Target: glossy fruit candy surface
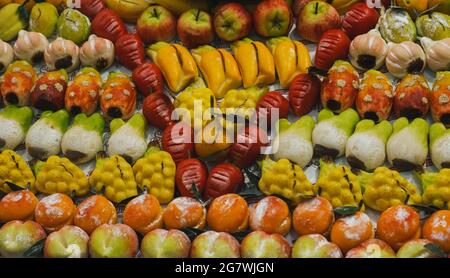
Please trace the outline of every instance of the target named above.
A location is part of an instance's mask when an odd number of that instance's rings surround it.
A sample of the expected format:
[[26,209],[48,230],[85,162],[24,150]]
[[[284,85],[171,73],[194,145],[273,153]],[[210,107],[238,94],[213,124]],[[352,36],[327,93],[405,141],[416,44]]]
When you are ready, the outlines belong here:
[[98,36],[102,37],[114,42],[120,37],[128,33],[127,29],[124,23],[120,17],[113,11],[108,9],[104,9],[97,14],[94,18],[91,25],[92,32]]

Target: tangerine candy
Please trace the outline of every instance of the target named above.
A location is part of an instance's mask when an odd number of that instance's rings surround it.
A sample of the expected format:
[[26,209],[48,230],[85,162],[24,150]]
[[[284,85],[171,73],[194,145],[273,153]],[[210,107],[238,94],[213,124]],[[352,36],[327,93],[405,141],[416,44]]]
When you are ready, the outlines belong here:
[[0,204],[0,222],[5,223],[14,220],[31,220],[34,218],[34,214],[35,208],[39,200],[37,198],[31,191],[27,190],[22,190],[18,191],[14,191],[9,193],[1,199]]
[[377,237],[390,245],[396,251],[404,244],[408,241],[419,238],[421,234],[420,218],[418,213],[411,207],[406,205],[397,205],[385,210],[380,216],[377,222]]
[[357,211],[355,214],[343,217],[337,220],[333,225],[331,231],[331,242],[336,243],[345,255],[352,248],[356,247],[365,241],[374,237],[374,229],[370,219],[365,213]]
[[445,253],[450,253],[450,210],[441,210],[436,212],[435,212],[428,218],[424,224],[423,229],[423,238],[427,239],[441,247]]
[[59,193],[55,193],[41,199],[36,206],[35,211],[35,218],[36,222],[40,224],[48,231],[55,231],[61,229],[63,226],[72,224],[76,207],[71,198],[65,194]]
[[293,213],[293,225],[295,230],[300,236],[310,234],[327,234],[330,230],[333,223],[335,219],[332,205],[328,200],[322,197],[317,197],[307,200],[299,204],[295,209]]
[[236,194],[231,193],[223,195],[213,200],[209,208],[207,215],[207,222],[209,227],[213,230],[219,232],[227,232],[229,233],[243,231],[247,228],[249,215],[249,211],[247,203],[242,197]]
[[162,228],[163,224],[162,215],[163,215],[163,211],[158,200],[155,196],[148,194],[141,194],[130,201],[126,206],[124,210],[123,217],[123,223],[129,226],[136,231],[144,235],[153,230],[158,228]]
[[283,234],[287,234],[291,227],[291,216],[288,205],[281,199],[277,197],[273,196],[267,196],[255,204],[250,207],[249,224],[252,230],[257,231],[263,231],[270,234],[274,233]]
[[107,199],[101,195],[94,195],[89,197],[79,204],[76,210],[74,218],[74,224],[79,227],[83,229],[86,233],[91,234],[95,229],[103,224],[113,224],[117,223],[117,213],[115,208],[113,204]]
[[180,229],[186,227],[190,227],[199,229],[203,229],[205,225],[206,219],[206,210],[202,204],[195,199],[190,197],[179,197],[171,201],[165,209],[163,215],[163,219],[165,226],[169,229]]

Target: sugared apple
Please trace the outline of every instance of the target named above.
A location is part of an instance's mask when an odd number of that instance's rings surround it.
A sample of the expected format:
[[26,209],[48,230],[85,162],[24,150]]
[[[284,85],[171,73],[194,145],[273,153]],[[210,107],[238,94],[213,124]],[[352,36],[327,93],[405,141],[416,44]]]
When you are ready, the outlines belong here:
[[265,232],[261,231],[254,231],[246,236],[243,240],[241,244],[241,256],[244,258],[290,258],[291,248],[289,243],[281,234],[269,234]]
[[40,240],[45,238],[46,234],[43,228],[37,223],[33,221],[25,221],[15,220],[9,222],[2,226],[0,230],[0,253],[2,257],[22,257],[24,252],[30,248]]
[[128,226],[124,224],[103,224],[94,230],[91,235],[89,242],[89,250],[91,257],[96,258],[132,258],[136,257],[139,247],[137,234]]
[[142,241],[141,246],[141,252],[143,257],[148,258],[186,258],[189,256],[189,252],[191,245],[190,241],[186,234],[179,230],[171,229],[172,230],[156,229],[146,234]]
[[292,258],[342,258],[342,252],[336,244],[330,242],[323,236],[319,234],[312,234],[299,237],[294,244],[292,250]]
[[189,48],[194,48],[198,46],[210,43],[214,39],[214,34],[211,16],[207,12],[196,9],[190,9],[182,14],[179,18],[177,24],[177,29],[178,35],[180,39],[185,46]]
[[395,258],[396,256],[395,251],[385,242],[378,239],[369,239],[358,246],[350,250],[346,254],[346,258]]
[[139,35],[146,44],[148,44],[160,41],[164,41],[169,42],[175,37],[176,33],[176,19],[169,10],[161,6],[157,5],[152,5],[143,12],[138,19],[136,26],[136,30]]
[[287,3],[283,0],[264,0],[259,3],[256,7],[253,13],[253,19],[256,32],[260,35],[266,37],[273,37],[285,35],[289,32],[293,22],[293,16],[290,8]]
[[332,29],[339,29],[341,25],[341,20],[339,14],[334,7],[327,3],[322,1],[312,1],[307,4],[301,11],[297,19],[297,31],[300,36],[310,41],[314,42],[318,42],[325,31]]
[[294,16],[297,17],[299,15],[301,11],[309,2],[313,1],[315,0],[295,0],[292,7],[293,13]]
[[424,239],[415,239],[407,242],[397,251],[397,258],[435,258],[439,257],[439,254],[434,253],[433,251],[425,247],[425,245],[433,243],[431,241]]
[[47,237],[44,248],[44,257],[51,258],[84,258],[88,257],[88,245],[89,237],[87,233],[82,229],[76,226],[69,225],[65,226],[59,230],[52,233]]
[[208,231],[203,233],[196,237],[192,243],[190,254],[191,258],[240,258],[240,246],[238,241],[234,237],[227,233],[223,232]]
[[239,3],[231,2],[220,6],[215,13],[213,22],[215,31],[218,37],[226,41],[234,41],[246,37],[249,33],[252,23],[252,18],[251,14],[247,11],[243,5]]

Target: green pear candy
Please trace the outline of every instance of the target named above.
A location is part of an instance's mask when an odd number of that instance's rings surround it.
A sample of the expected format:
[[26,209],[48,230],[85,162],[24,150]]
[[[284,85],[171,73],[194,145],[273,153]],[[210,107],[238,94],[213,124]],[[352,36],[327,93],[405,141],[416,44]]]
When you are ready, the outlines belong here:
[[46,37],[50,37],[55,31],[58,18],[58,12],[55,6],[49,3],[43,2],[34,5],[31,10],[29,22],[29,27],[30,31],[39,32],[46,36]]
[[430,141],[430,155],[433,163],[438,169],[450,167],[450,129],[446,129],[443,123],[434,123],[430,128],[430,133],[429,137]]
[[0,39],[7,42],[12,40],[16,38],[20,30],[25,29],[28,22],[24,19],[27,17],[27,13],[23,5],[15,3],[9,3],[0,9]]
[[26,133],[28,130],[31,124],[33,116],[33,111],[28,107],[17,107],[13,105],[9,105],[3,109],[0,113],[0,150],[10,149],[11,150],[15,149],[16,147],[24,141]]
[[312,135],[312,139],[314,147],[314,151],[320,154],[329,155],[333,157],[338,157],[344,155],[347,141],[350,136],[353,132],[355,127],[359,120],[359,114],[353,109],[349,108],[337,115],[334,114],[331,110],[327,109],[321,110],[318,116],[318,123],[314,129]]
[[103,150],[103,145],[102,136],[104,131],[105,123],[104,119],[99,113],[95,113],[88,117],[85,114],[81,113],[74,117],[73,123],[63,136],[61,146],[63,154],[73,162],[78,164],[85,163],[95,158],[95,157],[98,152]]
[[62,12],[57,21],[57,31],[59,36],[65,39],[70,40],[77,44],[81,44],[87,40],[90,34],[90,26],[91,24],[89,18],[84,15],[78,11],[73,9],[67,9]]
[[431,38],[433,40],[439,40],[447,38],[450,38],[450,15],[438,12],[434,12],[430,14],[425,14],[417,18],[416,23],[417,29],[419,36]]
[[382,165],[385,161],[386,155],[385,150],[387,141],[392,132],[392,125],[387,121],[382,121],[376,125],[373,120],[365,119],[358,123],[354,132],[347,142],[346,149],[346,156],[349,164],[353,167],[365,170],[372,170]]
[[428,140],[429,124],[423,118],[416,118],[410,124],[406,117],[401,117],[394,122],[393,127],[393,132],[387,143],[386,149],[389,162],[396,168],[401,171],[413,170],[416,166],[422,166],[428,156]]
[[116,155],[120,155],[128,161],[133,162],[135,161],[144,155],[147,149],[147,144],[145,138],[145,132],[146,122],[144,116],[139,113],[134,115],[126,122],[119,118],[112,120],[110,124],[111,136],[108,141],[108,154],[111,156]]
[[304,116],[292,124],[286,119],[282,119],[278,121],[278,134],[275,139],[273,144],[274,150],[277,149],[274,153],[274,158],[277,160],[285,158],[296,163],[303,168],[309,163],[313,156],[313,147],[311,138],[315,123],[314,119],[310,116]]
[[49,111],[42,112],[40,119],[33,124],[28,131],[25,140],[26,148],[29,154],[37,159],[44,160],[52,155],[57,155],[61,149],[61,141],[64,134],[68,127],[70,117],[67,111],[63,110],[60,110],[55,112]]
[[406,10],[402,8],[395,7],[389,9],[380,17],[379,24],[379,30],[383,38],[389,42],[399,43],[405,41],[415,41],[417,36],[416,33],[417,31],[414,22]]

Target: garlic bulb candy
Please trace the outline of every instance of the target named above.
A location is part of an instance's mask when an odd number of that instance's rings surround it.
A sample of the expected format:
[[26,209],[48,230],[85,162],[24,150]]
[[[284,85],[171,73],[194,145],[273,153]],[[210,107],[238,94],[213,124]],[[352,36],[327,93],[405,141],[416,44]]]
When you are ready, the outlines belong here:
[[394,76],[398,78],[402,78],[410,73],[418,73],[422,72],[425,68],[426,64],[426,56],[422,48],[418,44],[408,41],[397,43],[388,43],[388,53],[386,57],[386,65],[389,72]]
[[435,72],[440,71],[446,71],[450,70],[450,38],[446,38],[438,41],[434,41],[431,39],[426,37],[422,37],[420,41],[425,51],[427,60],[427,64],[428,68]]
[[90,35],[88,40],[82,46],[80,50],[80,59],[83,66],[90,66],[94,67],[98,70],[103,70],[111,66],[114,61],[114,44],[110,40],[98,37],[95,35]]
[[350,61],[357,69],[361,70],[378,69],[384,64],[388,49],[387,45],[385,41],[381,36],[378,30],[375,29],[367,33],[360,35],[354,38],[350,45],[349,56]]
[[10,44],[7,43],[2,40],[0,40],[0,72],[4,71],[8,66],[14,59],[14,56],[13,49]]
[[37,63],[43,60],[44,56],[44,52],[47,47],[49,43],[47,39],[43,34],[36,32],[30,32],[23,30],[21,30],[18,35],[18,38],[14,45],[14,52],[17,57],[22,60],[25,60],[31,64]]
[[79,57],[79,47],[72,41],[61,38],[57,38],[56,40],[49,44],[45,51],[44,55],[45,61],[50,70],[55,70],[64,69],[68,72],[72,72],[74,70],[78,67],[80,62]]

